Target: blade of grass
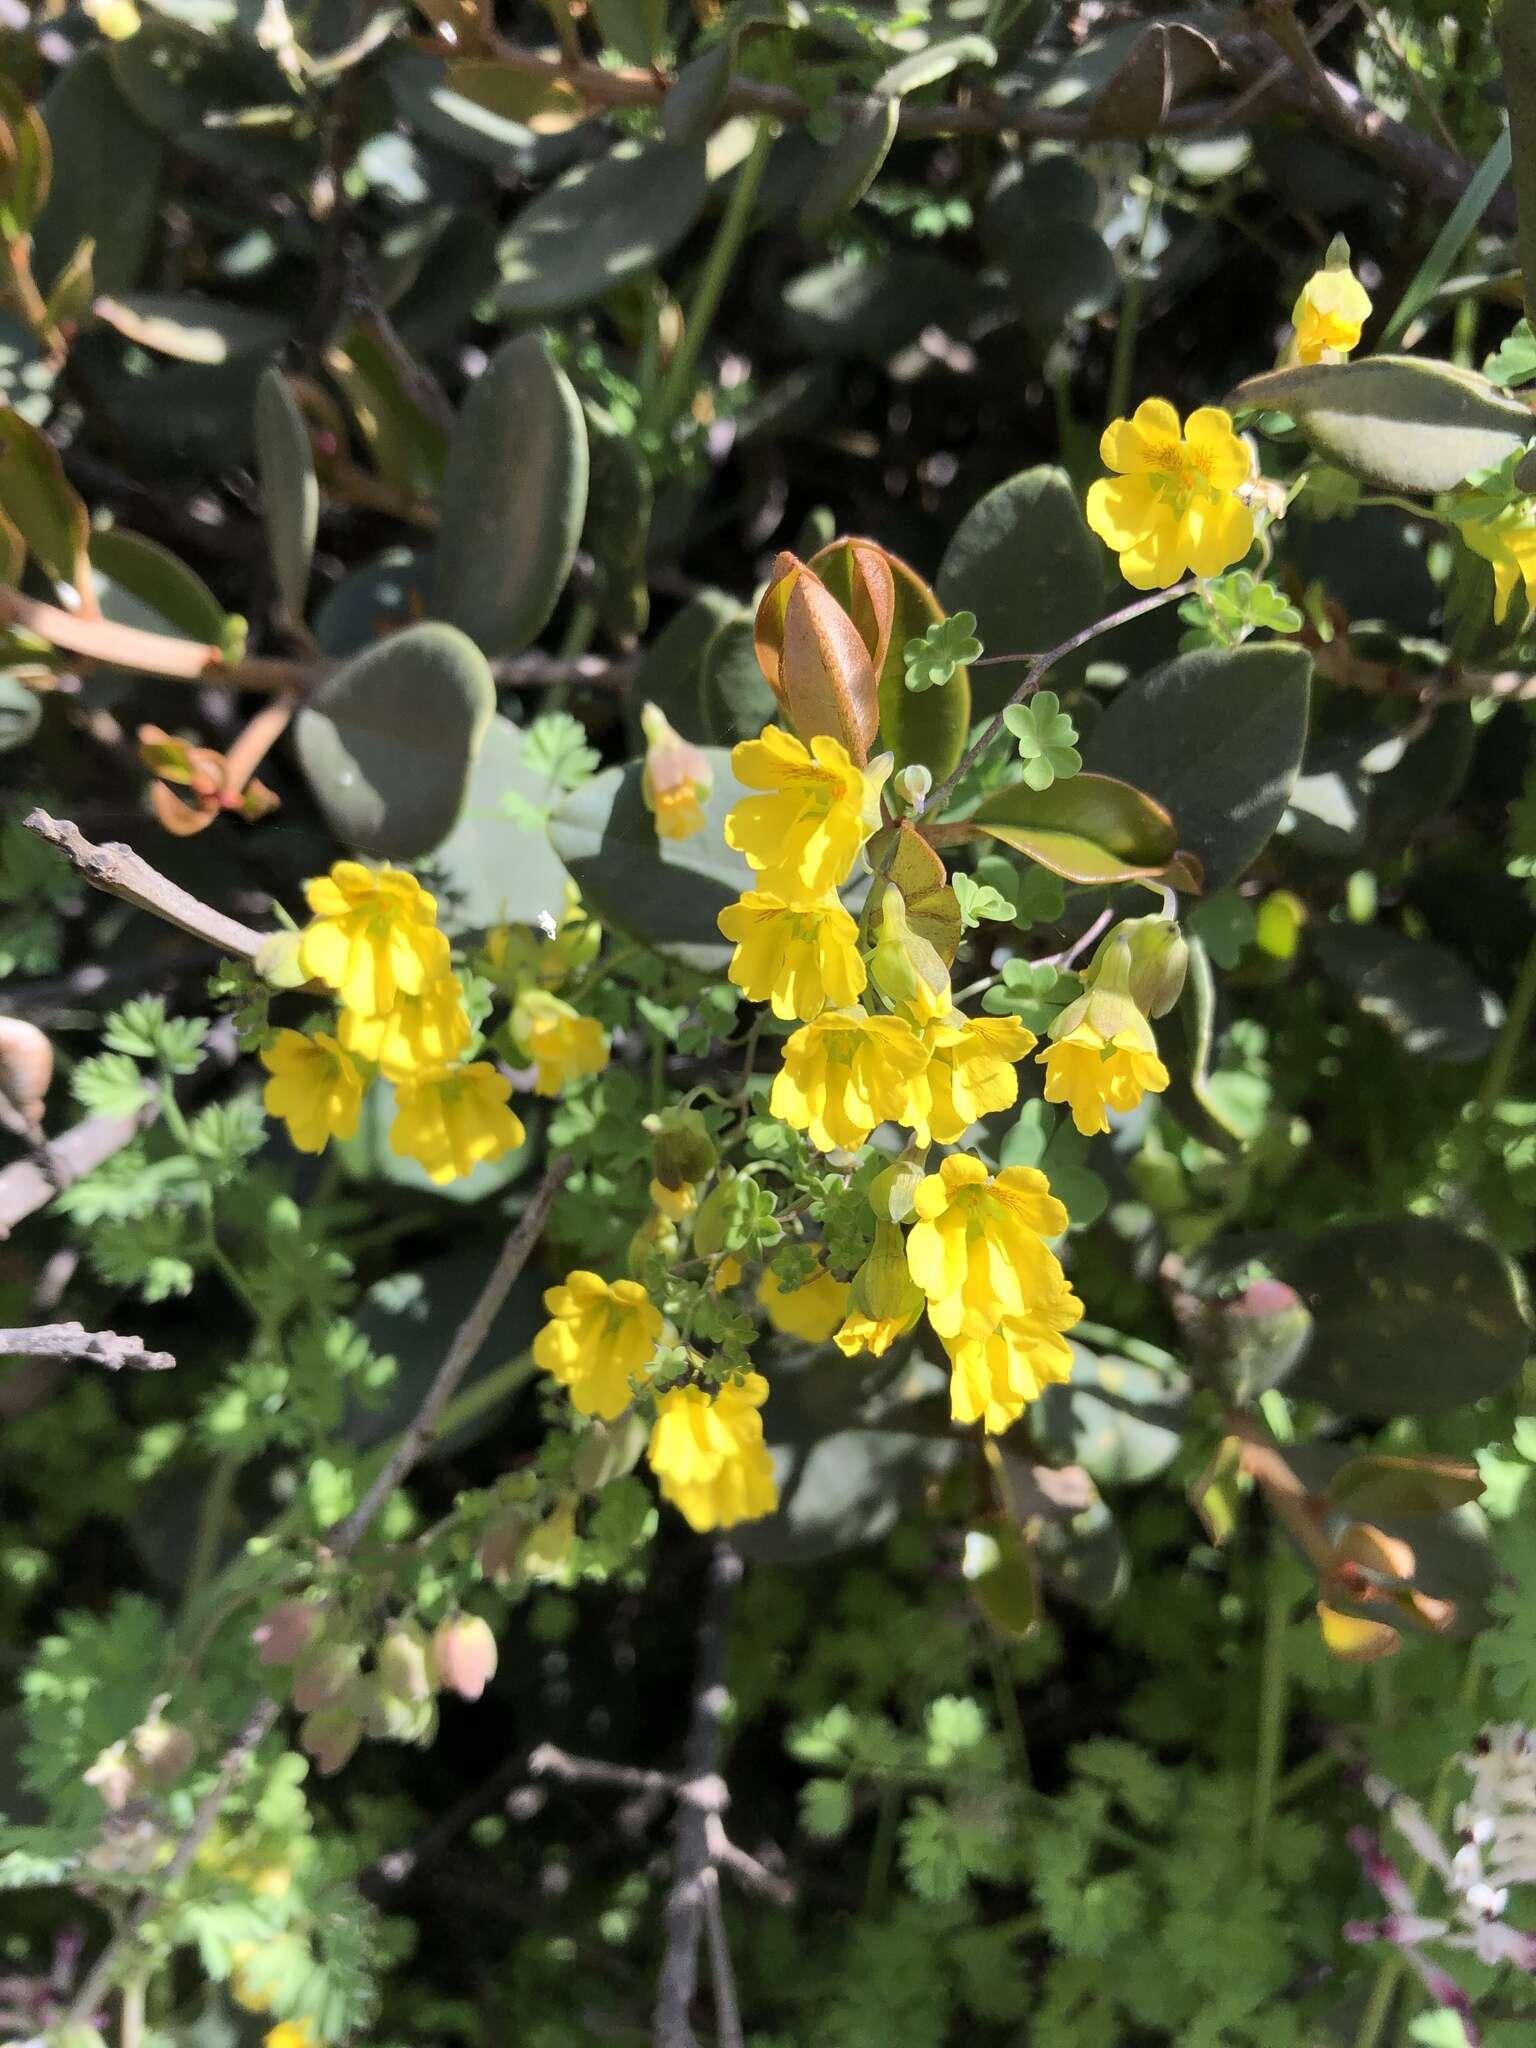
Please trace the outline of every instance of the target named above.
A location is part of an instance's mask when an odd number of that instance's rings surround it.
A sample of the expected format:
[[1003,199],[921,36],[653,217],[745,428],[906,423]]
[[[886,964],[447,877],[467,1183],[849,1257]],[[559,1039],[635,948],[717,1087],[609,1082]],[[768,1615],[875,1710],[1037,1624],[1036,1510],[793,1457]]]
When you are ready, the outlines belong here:
[[1491,200],[1509,172],[1512,152],[1510,132],[1507,126],[1488,153],[1420,265],[1375,346],[1384,351],[1401,339],[1414,318],[1431,302],[1444,283]]

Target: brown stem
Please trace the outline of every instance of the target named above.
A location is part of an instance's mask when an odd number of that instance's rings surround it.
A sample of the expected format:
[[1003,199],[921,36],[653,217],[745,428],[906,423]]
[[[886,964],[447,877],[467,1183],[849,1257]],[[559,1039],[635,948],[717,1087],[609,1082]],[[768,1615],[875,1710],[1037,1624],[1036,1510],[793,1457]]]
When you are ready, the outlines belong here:
[[22,627],[62,651],[115,666],[168,678],[257,690],[306,692],[323,671],[312,664],[257,658],[229,664],[219,647],[83,616],[26,596],[9,585],[0,584],[0,624]]
[[299,694],[289,691],[272,704],[263,707],[243,729],[225,756],[222,798],[230,805],[239,798],[270,750],[287,728],[300,702]]
[[431,1441],[442,1414],[485,1341],[494,1320],[533,1249],[552,1204],[575,1165],[570,1157],[553,1160],[542,1182],[530,1200],[479,1297],[460,1326],[414,1418],[356,1509],[334,1530],[328,1545],[337,1555],[346,1556],[354,1550],[386,1501],[417,1463]]
[[1240,1411],[1232,1411],[1226,1418],[1227,1433],[1241,1442],[1241,1467],[1261,1489],[1271,1509],[1321,1574],[1329,1574],[1336,1566],[1335,1550],[1320,1525],[1311,1494],[1260,1421]]

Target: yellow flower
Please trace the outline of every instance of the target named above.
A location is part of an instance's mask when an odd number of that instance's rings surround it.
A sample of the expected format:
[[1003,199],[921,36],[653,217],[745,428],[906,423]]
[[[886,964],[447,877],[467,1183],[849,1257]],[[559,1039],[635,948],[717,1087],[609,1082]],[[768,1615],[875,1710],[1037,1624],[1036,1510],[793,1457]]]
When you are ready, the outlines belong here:
[[718,914],[718,929],[736,946],[727,970],[729,978],[753,1002],[769,1002],[775,1015],[783,1019],[813,1020],[826,1006],[845,1007],[855,1004],[867,985],[866,968],[857,948],[858,925],[832,893],[813,903],[787,903],[777,893],[750,891]]
[[416,1158],[433,1181],[442,1185],[471,1173],[478,1164],[496,1160],[526,1142],[524,1125],[508,1105],[511,1085],[488,1061],[466,1065],[423,1068],[397,1084],[397,1112],[390,1131],[390,1149],[398,1156]]
[[142,25],[142,20],[134,0],[84,0],[84,11],[106,38],[113,41],[126,40],[136,34]]
[[924,1307],[924,1297],[910,1276],[901,1229],[890,1221],[877,1222],[872,1251],[855,1277],[850,1290],[848,1314],[833,1338],[839,1350],[850,1358],[866,1350],[875,1357],[884,1356],[894,1341],[914,1326]]
[[648,1192],[653,1205],[661,1214],[674,1223],[683,1221],[697,1209],[698,1191],[692,1183],[683,1183],[679,1188],[670,1188],[658,1178],[653,1177],[649,1184]]
[[405,1080],[422,1068],[454,1062],[469,1047],[471,1032],[458,978],[449,973],[414,995],[399,994],[393,1007],[381,1015],[367,1015],[344,1008],[337,1029],[340,1042],[351,1054],[375,1064],[389,1080]]
[[1252,455],[1224,410],[1207,406],[1194,411],[1182,429],[1177,411],[1165,400],[1148,399],[1130,419],[1117,419],[1105,430],[1100,443],[1101,460],[1117,475],[1096,481],[1089,489],[1086,510],[1089,526],[1119,557],[1122,576],[1138,590],[1171,586],[1189,569],[1202,578],[1217,575],[1246,556],[1254,537],[1254,515],[1235,493],[1251,479]]
[[536,1364],[569,1390],[573,1404],[581,1414],[612,1420],[632,1403],[631,1381],[645,1382],[664,1321],[639,1282],[623,1279],[608,1284],[595,1273],[580,1268],[568,1274],[564,1283],[545,1291],[544,1304],[552,1319],[535,1336],[532,1353]]
[[1068,1102],[1078,1131],[1086,1137],[1109,1130],[1106,1107],[1122,1113],[1136,1107],[1145,1091],[1160,1092],[1169,1085],[1169,1074],[1158,1057],[1153,1029],[1133,994],[1132,983],[1139,970],[1133,928],[1123,924],[1104,941],[1087,971],[1084,993],[1060,1012],[1051,1024],[1050,1042],[1036,1057],[1046,1068],[1045,1099],[1052,1103]]
[[1029,1316],[1003,1318],[988,1335],[945,1340],[951,1364],[951,1414],[961,1424],[980,1420],[987,1432],[999,1433],[1010,1427],[1047,1386],[1070,1379],[1074,1354],[1062,1333],[1082,1318],[1082,1306],[1063,1279],[1059,1287],[1041,1298]]
[[714,1292],[722,1293],[735,1286],[741,1279],[743,1270],[740,1260],[731,1254],[726,1254],[717,1264],[711,1277],[711,1285]]
[[982,1161],[970,1154],[953,1154],[918,1184],[913,1201],[918,1219],[906,1238],[911,1277],[927,1298],[929,1319],[940,1338],[987,1338],[1005,1316],[1027,1316],[1066,1285],[1058,1261],[1043,1240],[1067,1229],[1067,1210],[1050,1192],[1046,1177],[1035,1169],[1011,1167],[990,1178]]
[[1045,1098],[1049,1103],[1068,1103],[1077,1129],[1085,1137],[1109,1131],[1108,1107],[1122,1113],[1135,1108],[1145,1092],[1162,1092],[1169,1084],[1169,1074],[1156,1052],[1150,1026],[1144,1026],[1144,1038],[1132,1030],[1121,1030],[1109,1038],[1087,1020],[1046,1045],[1036,1057],[1046,1067]]
[[696,1386],[673,1388],[660,1396],[647,1454],[664,1498],[676,1506],[697,1532],[724,1527],[772,1513],[778,1502],[777,1489],[758,1411],[769,1394],[767,1381],[755,1372],[747,1374],[739,1385],[725,1385],[713,1395]]
[[927,1057],[924,1046],[905,1021],[894,1017],[870,1017],[858,1007],[826,1011],[791,1035],[784,1047],[783,1064],[771,1090],[770,1114],[807,1134],[819,1150],[858,1150],[876,1126],[887,1120],[910,1121]]
[[757,1299],[774,1329],[810,1344],[824,1343],[831,1336],[843,1318],[849,1297],[849,1283],[837,1280],[820,1266],[803,1285],[786,1293],[772,1267],[765,1267],[758,1283]]
[[658,706],[648,702],[641,711],[641,723],[647,742],[641,785],[642,799],[654,818],[658,838],[675,841],[685,840],[703,830],[706,822],[705,805],[713,789],[713,771],[707,756],[677,733]]
[[314,2034],[307,2019],[284,2021],[267,2032],[263,2038],[263,2048],[318,2048],[317,2038]]
[[929,1023],[922,1035],[928,1058],[917,1100],[927,1103],[909,1118],[920,1143],[954,1144],[981,1116],[1009,1108],[1018,1098],[1016,1065],[1036,1044],[1035,1036],[1014,1017],[968,1017],[952,1009],[944,1022]]
[[1363,326],[1372,311],[1372,301],[1349,267],[1327,268],[1312,274],[1296,300],[1292,315],[1296,359],[1303,364],[1342,359],[1358,344]]
[[330,1138],[350,1139],[356,1132],[364,1088],[363,1080],[347,1051],[333,1038],[317,1031],[312,1037],[290,1029],[282,1029],[271,1044],[262,1049],[260,1057],[272,1078],[265,1085],[263,1101],[267,1114],[284,1119],[292,1142],[299,1151],[320,1153]]
[[601,1025],[594,1019],[581,1016],[569,1003],[545,990],[524,990],[514,1005],[511,1020],[512,1038],[536,1067],[535,1093],[548,1097],[557,1096],[570,1081],[602,1071],[609,1062],[609,1045]]
[[1503,623],[1517,586],[1522,585],[1527,610],[1536,602],[1536,525],[1529,503],[1521,500],[1488,520],[1460,522],[1461,535],[1470,549],[1492,565],[1495,584],[1494,620]]
[[436,901],[409,873],[390,867],[374,870],[354,861],[339,861],[326,876],[307,883],[306,895],[314,920],[301,935],[298,960],[305,974],[336,989],[344,1006],[372,1016],[392,1009],[398,994],[416,994],[449,972],[449,939],[435,927]]
[[840,742],[819,734],[808,744],[775,726],[767,726],[757,740],[738,743],[732,750],[732,768],[740,783],[768,793],[739,801],[725,819],[725,839],[762,877],[762,888],[788,901],[815,899],[838,887],[847,877],[863,844],[878,824],[878,798],[884,769],[860,770]]

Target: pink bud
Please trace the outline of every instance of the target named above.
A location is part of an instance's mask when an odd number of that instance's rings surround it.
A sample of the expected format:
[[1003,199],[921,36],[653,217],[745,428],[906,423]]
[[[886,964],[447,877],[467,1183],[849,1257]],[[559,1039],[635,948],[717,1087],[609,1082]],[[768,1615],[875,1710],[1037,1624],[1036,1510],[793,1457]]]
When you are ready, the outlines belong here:
[[322,1603],[294,1600],[284,1602],[272,1610],[251,1633],[251,1640],[258,1650],[259,1661],[264,1667],[289,1665],[296,1662],[309,1645],[326,1612]]
[[301,1713],[310,1713],[333,1705],[341,1698],[356,1675],[360,1657],[359,1649],[353,1645],[323,1643],[304,1656],[295,1672],[290,1693],[292,1704]]
[[484,1619],[474,1615],[459,1615],[441,1623],[433,1637],[433,1653],[439,1681],[467,1701],[478,1700],[496,1671],[498,1660],[495,1638]]
[[340,1770],[354,1753],[363,1732],[361,1722],[347,1708],[333,1705],[309,1713],[301,1723],[299,1737],[301,1746],[315,1761],[322,1776],[329,1776]]
[[97,1790],[109,1811],[118,1812],[140,1791],[140,1778],[135,1762],[129,1757],[125,1743],[117,1742],[102,1751],[83,1775],[84,1782]]

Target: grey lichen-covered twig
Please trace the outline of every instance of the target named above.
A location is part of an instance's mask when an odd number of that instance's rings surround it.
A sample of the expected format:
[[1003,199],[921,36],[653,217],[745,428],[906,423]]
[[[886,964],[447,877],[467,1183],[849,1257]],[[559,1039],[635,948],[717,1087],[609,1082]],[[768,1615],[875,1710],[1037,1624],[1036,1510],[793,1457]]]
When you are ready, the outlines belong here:
[[208,906],[164,876],[128,846],[112,841],[98,846],[87,839],[71,821],[56,819],[38,807],[23,820],[26,829],[63,854],[73,868],[93,887],[152,914],[203,940],[223,953],[252,963],[265,941],[264,935]]
[[727,1789],[719,1770],[727,1695],[723,1680],[726,1630],[733,1598],[744,1571],[739,1553],[722,1538],[712,1553],[700,1626],[693,1696],[682,1783],[679,1788],[674,1878],[665,1909],[666,1942],[659,1978],[653,2029],[654,2048],[699,2048],[690,2013],[698,1981],[700,1943],[709,1933],[719,2041],[727,2044],[740,2039],[734,1983],[720,1915],[717,1868],[711,1849],[711,1821],[718,1822],[728,1802]]
[[0,1356],[28,1356],[78,1360],[116,1371],[126,1368],[144,1371],[172,1370],[177,1361],[169,1352],[148,1350],[138,1335],[86,1330],[80,1322],[65,1322],[24,1328],[0,1329]]

